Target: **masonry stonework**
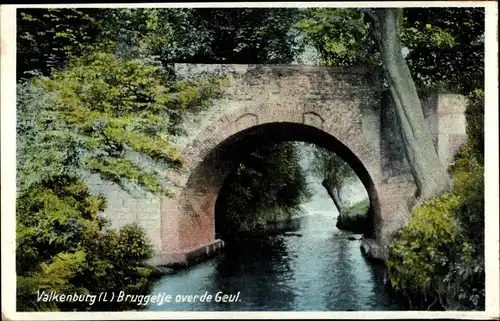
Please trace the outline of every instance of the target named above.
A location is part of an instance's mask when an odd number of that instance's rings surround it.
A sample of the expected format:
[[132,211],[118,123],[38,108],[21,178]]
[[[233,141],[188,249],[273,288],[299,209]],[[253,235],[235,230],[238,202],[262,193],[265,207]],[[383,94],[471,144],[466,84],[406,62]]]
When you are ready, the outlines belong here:
[[[177,64],[176,73],[185,77],[225,76],[228,82],[223,94],[207,110],[185,115],[183,123],[185,133],[173,139],[180,151],[183,168],[177,172],[168,172],[168,178],[174,182],[171,197],[149,195],[133,200],[127,194],[116,189],[105,188],[106,195],[113,204],[105,214],[116,227],[134,221],[146,229],[156,252],[152,264],[185,263],[218,251],[223,245],[223,241],[215,239],[214,209],[218,194],[226,177],[245,156],[264,142],[305,141],[327,148],[341,156],[355,171],[367,190],[374,211],[372,233],[366,237],[363,247],[372,257],[385,259],[391,235],[407,223],[414,201],[415,187],[404,152],[397,122],[389,97],[383,92],[381,74],[375,70],[364,68],[345,70],[323,67],[299,66],[227,65],[201,65]],[[465,140],[464,97],[456,95],[435,95],[423,101],[423,109],[431,127],[437,150],[444,164],[449,164],[457,149]]]

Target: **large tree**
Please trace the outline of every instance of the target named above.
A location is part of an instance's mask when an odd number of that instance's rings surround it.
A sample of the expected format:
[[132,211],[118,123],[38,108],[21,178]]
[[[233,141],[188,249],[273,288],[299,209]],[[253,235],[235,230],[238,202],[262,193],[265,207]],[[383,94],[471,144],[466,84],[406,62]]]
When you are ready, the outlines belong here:
[[401,30],[403,19],[403,8],[383,8],[372,10],[363,10],[372,21],[372,33],[378,45],[385,76],[392,98],[401,129],[402,138],[404,142],[404,149],[408,159],[413,176],[417,185],[420,199],[425,199],[442,193],[450,189],[450,180],[433,144],[430,128],[425,119],[415,83],[403,55],[403,47],[401,41]]
[[[299,25],[306,35],[305,39],[318,51],[321,64],[339,66],[373,65],[382,67],[385,74],[387,88],[390,90],[401,126],[407,154],[421,199],[449,190],[450,183],[444,167],[440,162],[421,109],[419,96],[430,91],[446,90],[467,95],[473,91],[477,97],[482,85],[483,54],[481,49],[483,44],[484,14],[482,8],[410,8],[404,10],[400,8],[360,9],[334,8],[336,9],[310,9]],[[480,104],[475,104],[472,112],[482,112]],[[481,127],[475,120],[472,126]]]

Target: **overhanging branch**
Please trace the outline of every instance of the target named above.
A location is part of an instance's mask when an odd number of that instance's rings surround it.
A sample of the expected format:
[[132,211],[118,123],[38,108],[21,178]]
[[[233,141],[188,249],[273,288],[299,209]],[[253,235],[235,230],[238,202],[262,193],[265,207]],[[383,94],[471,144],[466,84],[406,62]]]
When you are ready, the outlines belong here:
[[372,25],[372,33],[375,39],[380,46],[381,40],[381,35],[380,20],[373,10],[374,9],[366,8],[361,8],[360,11],[365,14],[365,15],[370,21]]
[[371,21],[375,24],[379,22],[379,20],[378,18],[372,10],[373,9],[367,8],[361,8],[360,10],[361,12],[366,14]]

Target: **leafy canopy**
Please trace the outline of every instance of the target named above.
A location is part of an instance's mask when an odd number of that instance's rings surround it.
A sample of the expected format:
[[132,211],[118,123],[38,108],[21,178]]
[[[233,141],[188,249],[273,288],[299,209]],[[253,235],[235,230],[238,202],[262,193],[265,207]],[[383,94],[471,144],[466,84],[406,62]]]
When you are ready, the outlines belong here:
[[[405,57],[413,79],[421,92],[440,90],[451,91],[468,95],[476,88],[482,88],[484,80],[484,8],[404,8],[401,38]],[[345,67],[361,65],[380,65],[380,57],[378,48],[372,34],[371,26],[366,16],[360,10],[348,8],[308,9],[306,16],[299,23],[299,28],[305,35],[305,40],[316,49],[320,57],[320,63],[324,65]]]
[[90,56],[72,60],[67,69],[56,72],[48,79],[34,79],[33,83],[36,91],[42,90],[47,93],[46,102],[50,104],[45,112],[41,107],[38,111],[50,118],[52,130],[47,135],[59,135],[63,141],[67,141],[71,136],[77,146],[82,162],[87,169],[100,174],[102,178],[116,182],[125,187],[127,182],[135,182],[147,190],[154,192],[166,191],[157,176],[145,164],[133,160],[132,153],[141,153],[151,162],[155,162],[175,168],[180,165],[176,148],[170,143],[169,136],[180,133],[180,121],[183,113],[199,111],[208,104],[211,98],[216,96],[222,83],[217,79],[199,83],[171,80],[168,73],[158,64],[137,59],[127,60],[118,59],[114,55],[103,53],[96,53]]

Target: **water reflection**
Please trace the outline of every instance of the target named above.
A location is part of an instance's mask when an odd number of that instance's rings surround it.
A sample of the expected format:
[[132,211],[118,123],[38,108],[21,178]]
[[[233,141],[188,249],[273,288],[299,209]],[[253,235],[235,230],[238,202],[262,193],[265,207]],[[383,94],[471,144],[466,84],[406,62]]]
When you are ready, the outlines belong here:
[[199,302],[195,303],[173,303],[160,306],[149,306],[147,310],[208,311],[336,311],[359,310],[395,310],[400,309],[385,293],[382,282],[383,270],[367,261],[363,256],[359,248],[359,241],[350,241],[347,234],[335,228],[335,216],[324,214],[304,217],[298,233],[287,233],[283,235],[265,236],[244,239],[228,244],[224,255],[174,275],[166,276],[157,284],[152,294],[167,292],[174,294],[202,294],[206,291],[214,295],[219,291],[236,294],[240,290],[240,301],[232,303]]
[[241,292],[241,301],[237,304],[224,304],[218,305],[217,310],[273,310],[293,310],[293,303],[295,295],[292,290],[287,284],[293,277],[292,259],[287,252],[285,239],[281,235],[257,238],[248,238],[234,243],[226,249],[225,256],[218,260],[217,266],[213,274],[212,292],[223,290],[232,293]]

